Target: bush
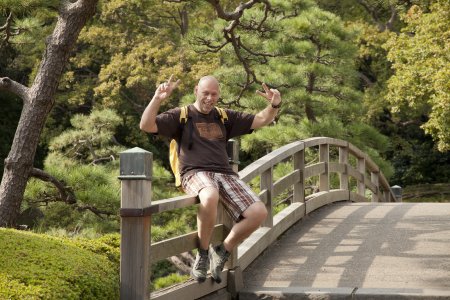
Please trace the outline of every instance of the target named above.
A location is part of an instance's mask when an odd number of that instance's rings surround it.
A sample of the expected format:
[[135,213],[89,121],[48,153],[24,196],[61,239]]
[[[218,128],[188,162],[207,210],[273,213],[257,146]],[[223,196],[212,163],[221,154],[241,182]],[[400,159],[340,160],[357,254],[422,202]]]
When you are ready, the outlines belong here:
[[117,254],[111,246],[104,244],[97,240],[94,245],[88,247],[88,242],[75,241],[9,229],[0,229],[0,283],[0,299],[119,299],[119,277],[117,261]]
[[189,276],[185,275],[181,275],[174,273],[175,274],[171,274],[168,276],[156,279],[153,284],[153,289],[156,290],[164,288],[179,283],[189,280]]

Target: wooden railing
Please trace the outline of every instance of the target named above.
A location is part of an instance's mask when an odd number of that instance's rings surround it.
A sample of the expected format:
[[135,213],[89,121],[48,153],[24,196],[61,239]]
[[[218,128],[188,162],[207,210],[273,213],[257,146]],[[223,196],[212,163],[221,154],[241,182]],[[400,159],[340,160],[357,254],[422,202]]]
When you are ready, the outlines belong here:
[[[242,286],[242,271],[263,251],[285,231],[307,214],[324,205],[337,201],[349,200],[354,201],[369,201],[366,197],[366,189],[371,192],[371,202],[394,202],[395,198],[385,177],[377,166],[368,156],[353,145],[345,141],[326,137],[317,137],[291,143],[280,148],[255,161],[239,172],[240,178],[246,183],[259,176],[260,186],[259,196],[268,209],[269,214],[264,224],[234,250],[222,274],[223,281],[219,284],[209,280],[201,284],[192,280],[173,287],[152,293],[151,299],[196,299],[212,293],[228,293],[234,298]],[[121,211],[121,240],[120,289],[121,299],[149,299],[150,266],[153,262],[197,248],[197,231],[152,244],[150,240],[151,232],[151,215],[157,213],[198,204],[198,198],[188,195],[151,202],[152,154],[136,147],[120,154],[120,178],[122,182]],[[217,224],[214,230],[211,243],[216,244],[222,241],[229,232],[233,224],[231,219],[220,204]],[[290,204],[274,216],[274,198],[288,190],[291,194]],[[280,163],[290,163],[292,171],[274,182],[274,167]],[[312,176],[318,176],[318,191],[305,196],[305,181]],[[230,141],[229,146],[231,154],[230,162],[237,171],[238,147],[235,141]],[[312,149],[311,153],[318,151],[318,163],[305,164],[305,154],[308,148]],[[339,173],[339,188],[330,189],[330,173]],[[330,146],[333,153],[338,153],[338,161],[330,161]],[[350,178],[355,178],[355,187],[349,186]]]

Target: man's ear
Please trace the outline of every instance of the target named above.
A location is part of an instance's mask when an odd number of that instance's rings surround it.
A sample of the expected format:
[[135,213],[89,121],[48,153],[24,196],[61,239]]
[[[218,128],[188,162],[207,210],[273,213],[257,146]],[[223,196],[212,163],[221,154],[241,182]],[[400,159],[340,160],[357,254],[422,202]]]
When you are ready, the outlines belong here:
[[198,85],[197,84],[194,88],[194,95],[197,96],[198,89]]

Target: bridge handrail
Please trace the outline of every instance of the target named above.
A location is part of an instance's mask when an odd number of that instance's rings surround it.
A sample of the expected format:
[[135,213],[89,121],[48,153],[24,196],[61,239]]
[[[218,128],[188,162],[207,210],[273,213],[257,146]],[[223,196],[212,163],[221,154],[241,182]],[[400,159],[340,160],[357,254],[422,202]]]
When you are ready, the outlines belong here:
[[[323,205],[339,200],[367,201],[365,197],[366,188],[372,192],[372,201],[395,201],[395,197],[385,177],[369,156],[347,141],[325,137],[316,137],[290,143],[277,149],[252,163],[238,173],[241,179],[247,183],[260,175],[260,199],[266,204],[269,214],[263,226],[236,249],[227,264],[229,272],[224,271],[225,280],[220,284],[199,285],[195,282],[189,282],[181,286],[153,293],[151,299],[174,299],[179,292],[182,298],[188,295],[199,297],[225,287],[232,293],[239,289],[239,274],[269,245],[281,234],[306,214]],[[151,153],[139,149],[134,153],[135,148],[121,154],[122,198],[120,214],[122,218],[121,261],[121,298],[132,299],[148,298],[149,271],[144,267],[159,260],[197,248],[197,233],[193,232],[150,245],[151,215],[197,204],[199,199],[191,195],[187,195],[151,202]],[[220,206],[218,223],[215,227],[211,243],[217,243],[224,239],[233,225],[231,219]],[[293,186],[292,203],[277,215],[273,215],[273,199],[282,192]],[[294,170],[273,183],[273,167],[277,164],[292,158]],[[305,197],[305,179],[319,175],[319,192]],[[305,165],[305,149],[319,146],[319,163]],[[330,190],[329,175],[334,172],[340,175],[340,189]],[[329,162],[329,146],[339,147],[339,162]],[[357,180],[357,192],[349,191],[349,176]],[[230,149],[234,149],[230,162],[237,162],[238,147],[234,144]],[[356,158],[356,168],[349,163],[349,154]],[[141,165],[150,167],[150,174],[148,168],[141,169]],[[131,163],[135,167],[125,166]],[[136,162],[139,158],[143,163]],[[237,171],[236,163],[233,168]]]

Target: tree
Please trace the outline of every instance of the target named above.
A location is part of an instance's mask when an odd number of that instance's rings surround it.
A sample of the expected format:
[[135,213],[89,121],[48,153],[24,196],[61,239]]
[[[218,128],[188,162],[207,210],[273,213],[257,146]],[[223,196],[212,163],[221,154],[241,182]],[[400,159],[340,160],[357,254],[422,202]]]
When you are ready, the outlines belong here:
[[449,33],[450,23],[450,3],[446,1],[438,1],[432,5],[429,13],[424,13],[419,6],[413,6],[404,17],[407,25],[399,36],[394,36],[388,41],[386,46],[389,50],[388,57],[393,64],[396,74],[389,79],[387,98],[393,106],[393,112],[404,111],[419,120],[423,115],[427,121],[421,126],[426,133],[430,134],[437,143],[438,149],[443,152],[450,150],[450,91],[449,80],[450,76],[449,51],[450,37]]
[[61,6],[58,19],[52,35],[48,38],[45,52],[31,88],[9,78],[0,78],[0,89],[6,90],[19,96],[23,101],[23,107],[22,112],[10,152],[5,161],[4,173],[0,187],[0,226],[13,226],[19,214],[24,192],[28,178],[33,167],[34,158],[39,139],[45,120],[53,105],[56,90],[71,50],[81,30],[87,21],[94,13],[97,0],[79,0],[72,3],[67,1]]

